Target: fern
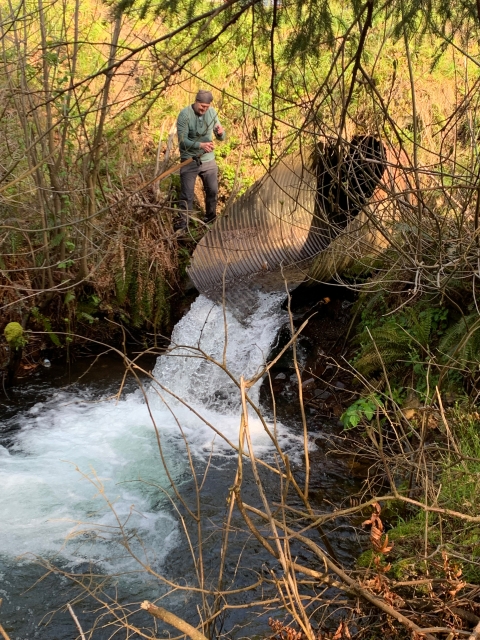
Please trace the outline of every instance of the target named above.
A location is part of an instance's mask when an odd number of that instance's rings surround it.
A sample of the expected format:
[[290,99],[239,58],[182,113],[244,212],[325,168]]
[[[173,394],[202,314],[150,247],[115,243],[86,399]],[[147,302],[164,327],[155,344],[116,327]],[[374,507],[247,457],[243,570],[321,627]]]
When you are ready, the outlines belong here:
[[439,350],[443,356],[444,362],[453,361],[458,365],[473,372],[477,368],[480,363],[480,317],[476,311],[466,316],[464,316],[448,329],[445,334],[439,345]]
[[167,284],[163,274],[160,273],[156,278],[155,283],[155,298],[154,302],[155,312],[153,318],[154,329],[159,329],[168,323],[170,316],[170,308],[167,297]]
[[370,329],[370,336],[366,328],[361,336],[362,340],[362,348],[358,357],[355,363],[356,368],[364,375],[369,375],[374,372],[382,369],[382,362],[388,371],[389,366],[403,359],[407,359],[410,351],[411,340],[407,333],[395,322],[391,321],[380,327]]
[[378,311],[379,309],[384,310],[386,309],[385,300],[385,292],[382,290],[378,290],[375,294],[371,296],[365,304],[364,300],[360,297],[353,310],[356,311],[356,306],[362,304],[364,305],[362,311],[362,317],[365,321],[374,311]]
[[124,265],[120,265],[115,272],[115,292],[118,303],[121,305],[125,302],[132,279],[133,275],[133,257],[130,252]]
[[427,309],[419,313],[414,307],[406,309],[404,314],[407,321],[407,325],[410,329],[409,332],[414,340],[418,342],[423,348],[428,349],[428,347],[431,336],[434,315],[436,311],[432,308]]
[[387,318],[382,325],[370,328],[366,327],[359,336],[358,340],[362,346],[355,362],[356,368],[364,375],[369,375],[386,367],[387,373],[399,373],[406,368],[409,362],[421,359],[422,352],[429,352],[432,332],[438,323],[438,316],[444,317],[445,313],[434,308],[429,308],[419,311],[419,307],[411,307],[397,314],[395,318]]

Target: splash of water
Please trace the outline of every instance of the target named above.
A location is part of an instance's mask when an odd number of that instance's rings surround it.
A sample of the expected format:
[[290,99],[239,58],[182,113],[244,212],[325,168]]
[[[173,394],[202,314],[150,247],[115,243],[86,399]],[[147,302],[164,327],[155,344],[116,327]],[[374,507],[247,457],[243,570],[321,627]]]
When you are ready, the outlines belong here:
[[[154,373],[159,385],[152,385],[146,401],[140,391],[130,394],[120,401],[93,401],[88,391],[56,393],[48,402],[38,404],[15,419],[22,422],[13,447],[0,449],[0,556],[9,557],[28,552],[44,556],[58,553],[70,563],[94,559],[117,571],[123,561],[114,542],[119,533],[117,517],[138,543],[136,549],[147,555],[150,563],[160,563],[178,541],[179,533],[163,492],[169,490],[169,480],[159,457],[157,435],[160,440],[170,476],[176,481],[183,479],[187,466],[185,451],[186,441],[195,456],[201,457],[213,449],[218,456],[227,455],[229,446],[211,430],[209,423],[228,439],[235,442],[238,437],[240,395],[238,387],[220,367],[205,360],[201,352],[220,362],[226,357],[226,366],[233,376],[252,377],[263,364],[285,316],[280,307],[282,295],[261,295],[257,311],[243,324],[203,296],[199,296],[174,331],[170,351],[158,360]],[[252,436],[258,453],[269,451],[271,443],[260,422],[251,417]],[[249,393],[253,401],[258,402],[259,383]],[[103,488],[114,509],[105,502]],[[173,399],[166,389],[185,402]]]

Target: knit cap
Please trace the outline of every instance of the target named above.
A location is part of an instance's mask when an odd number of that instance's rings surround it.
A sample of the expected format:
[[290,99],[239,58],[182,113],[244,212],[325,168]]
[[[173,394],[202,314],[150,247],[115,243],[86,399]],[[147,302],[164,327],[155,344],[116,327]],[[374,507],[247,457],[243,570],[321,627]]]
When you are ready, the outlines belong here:
[[210,104],[213,100],[213,96],[211,92],[206,90],[199,90],[196,96],[196,101],[201,103]]

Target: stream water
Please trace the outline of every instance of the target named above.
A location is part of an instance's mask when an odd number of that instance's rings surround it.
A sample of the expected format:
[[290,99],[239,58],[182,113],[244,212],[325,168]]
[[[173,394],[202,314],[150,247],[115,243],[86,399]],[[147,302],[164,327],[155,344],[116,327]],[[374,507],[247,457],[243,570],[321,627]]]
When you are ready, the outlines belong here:
[[[201,595],[187,590],[171,590],[168,581],[187,586],[197,586],[198,550],[201,539],[203,568],[208,583],[216,574],[229,493],[235,477],[236,457],[241,409],[238,385],[213,361],[223,362],[234,379],[254,377],[286,331],[278,331],[289,322],[282,305],[284,294],[262,295],[250,317],[242,322],[200,294],[174,329],[169,350],[158,358],[153,371],[155,382],[143,375],[140,388],[131,376],[120,397],[116,396],[125,369],[109,359],[96,362],[85,380],[70,385],[43,369],[13,391],[13,399],[0,401],[0,600],[0,621],[13,640],[78,638],[78,631],[65,603],[72,602],[88,640],[107,640],[116,629],[116,639],[131,637],[118,623],[118,617],[128,612],[130,622],[146,630],[152,628],[152,619],[137,606],[144,599],[154,600],[195,624]],[[231,589],[253,585],[272,562],[260,544],[249,535],[240,516],[234,512],[224,583]],[[330,427],[322,423],[312,447],[311,497],[323,505],[339,504],[352,492],[355,482],[334,458],[325,455],[324,439]],[[239,607],[218,621],[222,631],[232,638],[268,633],[268,614],[249,610],[249,630],[245,630],[246,613]],[[336,522],[330,540],[343,564],[350,562],[357,535],[349,523]],[[301,461],[303,441],[294,421],[286,426],[276,423],[278,442],[294,464]],[[276,452],[260,420],[249,410],[249,425],[256,456],[271,462]],[[242,496],[249,504],[259,504],[256,486],[246,464]],[[274,502],[280,490],[274,473],[262,477],[269,498]],[[200,494],[202,534],[187,511],[197,509]],[[259,404],[261,380],[247,392],[254,403]],[[229,603],[243,605],[245,596],[241,593]],[[284,401],[294,403],[287,383]]]
[[[205,503],[203,515],[212,522],[223,519],[228,488],[233,479],[235,455],[228,441],[238,443],[240,395],[237,386],[222,369],[205,359],[204,354],[221,362],[225,352],[227,367],[236,378],[253,376],[265,361],[287,314],[280,309],[284,295],[263,295],[255,313],[243,324],[201,295],[174,329],[170,351],[158,359],[153,372],[157,382],[112,398],[118,389],[119,378],[107,371],[96,383],[47,389],[34,379],[21,393],[22,405],[15,410],[4,403],[0,420],[0,596],[3,600],[0,617],[12,640],[74,638],[78,634],[64,604],[81,593],[78,586],[57,572],[34,584],[45,573],[41,564],[47,560],[64,571],[78,576],[114,574],[103,591],[127,602],[144,598],[153,599],[167,590],[162,582],[144,572],[132,554],[159,573],[189,582],[194,572],[180,518],[185,510],[172,503],[171,481],[175,483],[187,503],[195,504],[191,465],[199,476],[208,467],[202,490]],[[256,455],[268,458],[272,453],[272,443],[258,419],[251,415],[250,424]],[[279,442],[293,455],[301,450],[300,439],[278,424]],[[95,607],[79,603],[77,613],[88,629],[93,624]],[[205,557],[218,555],[218,539],[205,543]],[[189,596],[179,593],[170,606],[181,610]],[[111,630],[98,628],[93,635],[93,639],[110,638]],[[254,402],[258,402],[260,382],[248,392]],[[131,553],[124,549],[127,538]]]

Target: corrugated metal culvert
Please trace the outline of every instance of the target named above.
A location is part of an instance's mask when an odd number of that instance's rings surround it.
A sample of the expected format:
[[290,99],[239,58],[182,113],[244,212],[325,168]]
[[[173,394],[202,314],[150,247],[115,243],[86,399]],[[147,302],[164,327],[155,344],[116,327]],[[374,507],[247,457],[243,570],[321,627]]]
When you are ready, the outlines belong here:
[[[385,247],[389,243],[383,230],[386,219],[394,220],[398,215],[398,193],[408,193],[408,185],[402,166],[391,150],[386,150],[383,144],[371,136],[355,137],[344,149],[331,146],[316,149],[307,160],[298,154],[281,160],[272,170],[235,201],[227,216],[219,218],[198,244],[191,259],[189,274],[198,290],[217,301],[224,299],[237,307],[249,306],[255,290],[276,291],[293,288],[310,276],[317,280],[329,280],[362,256]],[[381,218],[382,225],[376,225],[375,218]]]

